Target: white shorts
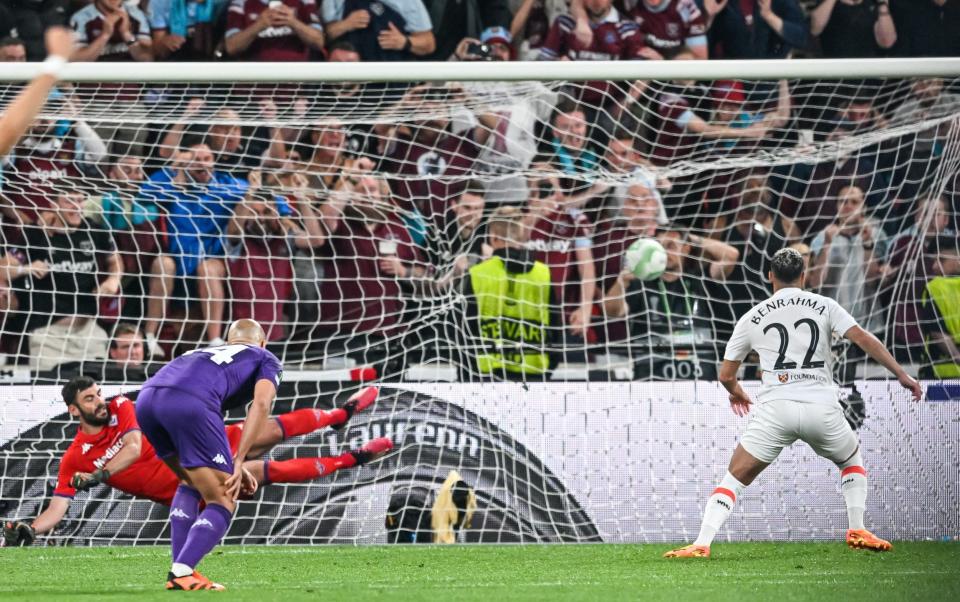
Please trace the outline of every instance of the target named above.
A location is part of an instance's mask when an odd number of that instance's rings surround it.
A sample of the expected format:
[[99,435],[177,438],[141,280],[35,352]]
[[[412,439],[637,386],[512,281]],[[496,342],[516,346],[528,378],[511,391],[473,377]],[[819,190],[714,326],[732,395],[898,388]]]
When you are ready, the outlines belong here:
[[749,423],[739,442],[747,452],[762,462],[771,463],[777,458],[781,451],[799,439],[805,442],[819,455],[836,463],[841,463],[853,455],[859,445],[857,437],[847,422],[839,405],[832,405],[784,400],[775,400],[752,406]]

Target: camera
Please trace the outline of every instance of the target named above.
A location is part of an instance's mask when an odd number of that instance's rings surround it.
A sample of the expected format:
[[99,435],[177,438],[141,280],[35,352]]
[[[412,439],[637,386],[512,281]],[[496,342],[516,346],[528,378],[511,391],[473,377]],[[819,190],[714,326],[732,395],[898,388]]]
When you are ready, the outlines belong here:
[[488,44],[471,42],[467,45],[466,52],[466,56],[474,60],[479,60],[490,61],[494,59],[491,46]]

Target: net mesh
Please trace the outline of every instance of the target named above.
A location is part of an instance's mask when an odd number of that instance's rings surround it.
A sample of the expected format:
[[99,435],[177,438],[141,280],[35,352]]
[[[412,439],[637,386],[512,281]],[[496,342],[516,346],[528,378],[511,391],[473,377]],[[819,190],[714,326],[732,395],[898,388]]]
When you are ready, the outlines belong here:
[[[836,299],[918,374],[931,379],[960,376],[956,306],[960,265],[956,234],[960,181],[960,79],[912,80],[547,82],[418,84],[65,84],[54,94],[37,123],[3,164],[4,308],[0,329],[8,380],[31,370],[34,377],[57,379],[83,371],[132,391],[164,360],[223,337],[225,323],[244,316],[260,320],[285,368],[307,375],[281,393],[277,411],[309,406],[332,407],[356,386],[313,383],[375,375],[378,382],[457,381],[467,401],[484,395],[484,381],[694,381],[687,401],[723,400],[715,390],[704,394],[737,317],[771,293],[765,276],[772,253],[789,244],[809,257],[808,287]],[[472,533],[486,541],[567,541],[664,539],[695,528],[700,492],[671,486],[693,512],[683,524],[630,530],[558,484],[573,468],[580,438],[597,435],[599,456],[617,449],[615,431],[644,410],[627,400],[608,406],[600,423],[582,405],[533,411],[543,428],[533,445],[512,425],[508,403],[441,402],[442,389],[386,394],[382,412],[345,436],[318,434],[277,447],[274,457],[332,455],[382,433],[398,440],[398,452],[362,470],[338,472],[322,484],[278,486],[245,510],[230,537],[247,542],[384,541],[386,499],[419,499],[413,485],[427,483],[428,500],[453,467],[476,479],[480,509],[504,511]],[[57,460],[75,432],[57,402],[37,415],[5,409],[2,496],[11,512],[30,514],[55,480]],[[153,541],[162,534],[166,511],[103,489],[60,531],[64,541]],[[837,342],[837,378],[855,400],[865,397],[861,380],[880,371]],[[484,272],[497,256],[520,284],[497,295],[520,299],[521,310],[491,304]],[[615,492],[616,458],[585,460],[586,487]],[[660,242],[667,270],[656,278],[657,252],[627,261],[630,246],[648,238]],[[129,355],[122,323],[149,338],[144,363]],[[695,432],[709,431],[714,415],[677,414]],[[636,499],[615,498],[608,507],[636,513]],[[496,389],[504,400],[525,390],[506,384]],[[652,428],[639,436],[652,447],[660,436]],[[545,466],[560,448],[563,466]],[[747,359],[745,378],[756,377],[756,366]],[[659,388],[650,399],[672,397]]]

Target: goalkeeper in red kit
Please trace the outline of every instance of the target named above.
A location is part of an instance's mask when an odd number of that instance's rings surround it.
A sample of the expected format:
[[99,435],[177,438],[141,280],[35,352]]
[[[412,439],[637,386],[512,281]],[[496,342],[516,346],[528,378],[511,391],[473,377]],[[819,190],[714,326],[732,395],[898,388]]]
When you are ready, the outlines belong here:
[[[49,532],[62,520],[75,493],[103,483],[138,498],[147,499],[171,507],[180,484],[176,476],[156,454],[149,441],[141,435],[134,411],[134,402],[121,395],[108,401],[103,399],[98,384],[91,378],[80,375],[63,387],[62,395],[70,414],[81,422],[76,435],[60,462],[57,486],[49,506],[33,522],[9,521],[4,524],[4,542],[6,546],[31,545],[37,534]],[[394,448],[390,438],[373,439],[360,448],[335,457],[298,458],[280,461],[257,459],[284,440],[328,427],[341,430],[354,414],[371,406],[377,400],[377,387],[366,387],[354,395],[341,407],[330,410],[302,409],[275,417],[259,440],[254,445],[243,466],[260,484],[304,482],[328,475],[337,470],[362,465]],[[226,434],[232,450],[237,450],[244,423],[226,425]],[[191,521],[197,518],[179,507],[172,507],[170,516]]]

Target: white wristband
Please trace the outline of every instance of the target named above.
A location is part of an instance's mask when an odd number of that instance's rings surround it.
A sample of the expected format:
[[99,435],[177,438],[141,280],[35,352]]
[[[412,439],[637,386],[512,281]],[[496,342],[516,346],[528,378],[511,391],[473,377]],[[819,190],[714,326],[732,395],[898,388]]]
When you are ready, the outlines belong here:
[[57,78],[65,65],[68,63],[67,59],[63,57],[50,54],[42,64],[40,73],[46,75],[51,75]]

